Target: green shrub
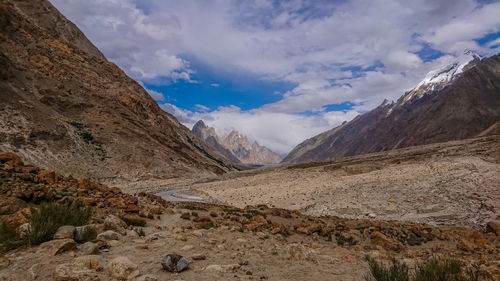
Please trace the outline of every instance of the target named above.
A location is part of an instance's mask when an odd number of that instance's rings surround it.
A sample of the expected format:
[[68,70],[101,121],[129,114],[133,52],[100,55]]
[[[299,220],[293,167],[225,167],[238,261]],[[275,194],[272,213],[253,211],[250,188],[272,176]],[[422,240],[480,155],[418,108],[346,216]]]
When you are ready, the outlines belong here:
[[0,252],[11,250],[19,247],[26,243],[25,242],[24,240],[20,238],[16,230],[10,227],[2,221],[0,219]]
[[186,220],[190,220],[191,215],[187,212],[183,213],[182,213],[180,217],[181,218]]
[[91,133],[84,131],[85,132],[80,132],[79,134],[82,139],[87,142],[92,142],[94,139],[93,135]]
[[493,280],[491,276],[486,272],[476,267],[465,269],[462,263],[456,260],[440,257],[434,257],[417,265],[413,271],[410,271],[407,265],[394,259],[389,266],[385,266],[371,257],[367,255],[365,258],[370,266],[370,275],[364,279],[368,281],[470,281]]
[[39,244],[52,239],[54,234],[60,226],[66,225],[81,226],[87,224],[92,214],[91,208],[88,208],[79,202],[66,201],[68,202],[61,204],[53,202],[46,202],[41,204],[38,209],[32,208],[31,211],[31,216],[29,221],[31,228],[27,236],[28,243],[31,245]]

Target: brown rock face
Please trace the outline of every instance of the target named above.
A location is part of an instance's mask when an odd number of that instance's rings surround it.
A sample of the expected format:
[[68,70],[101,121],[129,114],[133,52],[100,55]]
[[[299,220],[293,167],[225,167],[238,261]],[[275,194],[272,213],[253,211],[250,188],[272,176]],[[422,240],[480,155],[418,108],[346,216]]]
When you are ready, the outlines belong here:
[[[14,152],[26,161],[46,169],[81,177],[130,180],[157,177],[172,178],[196,173],[219,174],[231,169],[228,161],[211,147],[198,139],[172,116],[161,109],[141,86],[129,77],[115,65],[107,60],[91,42],[47,1],[8,0],[0,2],[0,131],[0,150]],[[49,181],[51,175],[46,175]]]
[[282,157],[275,153],[268,148],[264,146],[259,145],[256,141],[251,144],[246,136],[242,136],[238,132],[234,130],[227,135],[221,137],[217,135],[214,128],[206,126],[202,120],[199,120],[193,127],[192,132],[198,137],[211,145],[228,159],[234,163],[255,164],[268,164],[279,163]]
[[329,131],[325,132],[303,142],[293,149],[282,162],[289,163],[295,163],[349,156],[389,150],[418,145],[470,138],[477,135],[500,120],[500,54],[480,61],[474,60],[475,65],[469,65],[460,75],[446,83],[437,84],[432,87],[418,87],[402,96],[396,103],[385,102],[373,110],[357,117],[351,121]]

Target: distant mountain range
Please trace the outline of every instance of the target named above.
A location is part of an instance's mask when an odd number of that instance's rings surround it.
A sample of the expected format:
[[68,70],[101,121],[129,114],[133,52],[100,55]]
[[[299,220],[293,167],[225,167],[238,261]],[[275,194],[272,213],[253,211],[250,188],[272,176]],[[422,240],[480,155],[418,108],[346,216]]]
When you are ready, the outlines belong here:
[[406,93],[395,102],[384,101],[380,106],[364,114],[358,116],[349,122],[306,140],[298,145],[283,159],[283,163],[294,163],[328,159],[383,151],[417,145],[469,138],[475,136],[495,123],[500,120],[500,54],[484,59],[470,51],[466,51],[452,63],[429,73],[414,89]]
[[77,27],[63,16],[46,0],[35,1],[0,1],[0,151],[16,152],[28,163],[76,177],[90,177],[107,181],[112,179],[137,180],[153,178],[171,178],[205,174],[209,175],[220,174],[233,169],[230,162],[213,148],[193,135],[190,130],[181,124],[171,115],[163,111],[144,89],[114,64],[108,61]]
[[193,127],[192,132],[198,137],[211,145],[223,155],[234,163],[251,164],[272,164],[281,162],[281,157],[266,147],[260,145],[255,141],[251,144],[247,137],[242,135],[234,130],[228,134],[221,137],[217,135],[215,129],[206,125],[201,119]]

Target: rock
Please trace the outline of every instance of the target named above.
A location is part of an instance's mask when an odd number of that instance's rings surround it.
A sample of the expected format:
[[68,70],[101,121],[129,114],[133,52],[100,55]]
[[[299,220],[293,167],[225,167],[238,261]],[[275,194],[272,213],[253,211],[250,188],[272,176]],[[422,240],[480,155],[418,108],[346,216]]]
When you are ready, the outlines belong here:
[[97,239],[102,240],[119,240],[120,238],[120,234],[114,231],[110,230],[106,231],[97,235]]
[[120,245],[121,243],[120,241],[116,240],[109,240],[108,243],[111,247],[116,247]]
[[160,277],[156,276],[157,275],[148,274],[147,275],[143,275],[137,278],[136,277],[136,281],[161,281]]
[[189,264],[189,261],[185,257],[175,254],[167,254],[161,261],[162,268],[170,272],[179,272],[183,271],[188,268]]
[[23,239],[24,238],[28,235],[31,230],[31,225],[29,223],[25,223],[21,225],[20,225],[18,229],[19,236]]
[[127,228],[127,224],[121,219],[113,215],[109,215],[105,218],[104,223],[104,230],[111,230],[121,233],[119,234],[125,235],[126,233],[125,229]]
[[85,226],[80,226],[75,228],[75,233],[74,237],[75,241],[79,242],[80,243],[89,241],[93,240],[97,238],[97,232],[94,225],[83,225]]
[[75,231],[75,226],[67,225],[65,226],[63,226],[59,227],[54,235],[53,239],[73,239]]
[[84,255],[86,256],[81,256],[76,258],[73,262],[73,266],[74,268],[85,269],[91,269],[97,271],[103,271],[104,267],[104,260],[101,256],[95,255]]
[[83,255],[91,255],[98,254],[100,253],[99,246],[96,244],[92,242],[86,242],[80,246],[80,250]]
[[226,265],[209,265],[206,267],[205,268],[206,271],[224,273],[232,273],[237,271],[241,266],[238,264],[230,264]]
[[126,230],[126,236],[136,238],[140,237],[139,236],[139,234],[134,230]]
[[404,245],[400,242],[395,240],[388,237],[382,233],[377,231],[374,231],[370,236],[372,245],[376,245],[380,246],[383,248],[387,250],[399,251],[405,249]]
[[195,254],[190,257],[194,260],[204,260],[206,259],[206,255],[202,254]]
[[110,276],[118,279],[125,280],[130,280],[140,275],[137,265],[130,261],[127,257],[122,256],[113,259],[109,262],[106,268]]
[[195,247],[192,245],[186,245],[182,247],[181,250],[182,251],[188,251],[193,249]]
[[500,236],[500,223],[493,221],[491,221],[487,223],[486,228],[486,232],[492,232],[496,234],[498,236]]
[[61,264],[55,267],[54,280],[59,281],[99,281],[101,280],[97,274],[97,273],[89,269],[83,270],[79,268],[75,268],[73,264],[66,263],[68,264]]
[[37,251],[39,253],[45,253],[52,256],[57,255],[70,250],[75,250],[77,245],[75,241],[72,239],[57,239],[59,240],[54,240],[46,242],[40,245]]
[[310,224],[312,225],[300,226],[296,229],[297,232],[302,233],[308,235],[312,234],[312,233],[320,231],[322,229],[322,225],[320,224]]
[[366,215],[370,218],[376,218],[376,214],[372,213],[370,213]]

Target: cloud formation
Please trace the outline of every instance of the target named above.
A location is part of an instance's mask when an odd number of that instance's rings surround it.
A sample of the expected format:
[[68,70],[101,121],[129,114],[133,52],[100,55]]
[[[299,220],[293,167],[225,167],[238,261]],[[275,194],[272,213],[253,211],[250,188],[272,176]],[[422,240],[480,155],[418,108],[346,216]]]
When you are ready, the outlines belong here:
[[[51,0],[55,6],[80,27],[108,58],[116,63],[135,79],[150,84],[174,83],[178,81],[197,83],[196,70],[191,66],[188,58],[194,58],[215,69],[230,73],[235,70],[267,80],[291,83],[295,87],[284,93],[278,93],[282,100],[248,111],[243,111],[236,107],[225,107],[210,111],[202,105],[198,106],[197,112],[184,110],[172,104],[164,104],[163,108],[177,116],[187,126],[194,119],[203,119],[220,130],[233,127],[279,152],[285,152],[304,139],[353,118],[356,114],[368,110],[381,103],[384,98],[395,99],[418,83],[428,71],[450,60],[467,48],[487,55],[500,51],[498,38],[481,46],[474,40],[500,31],[500,2],[469,0],[357,0],[319,1],[205,0],[180,1],[174,0]],[[356,104],[352,110],[337,112],[325,112],[325,105],[349,102]],[[428,61],[418,56],[429,47],[446,55]],[[161,101],[164,94],[148,91],[156,100]]]

